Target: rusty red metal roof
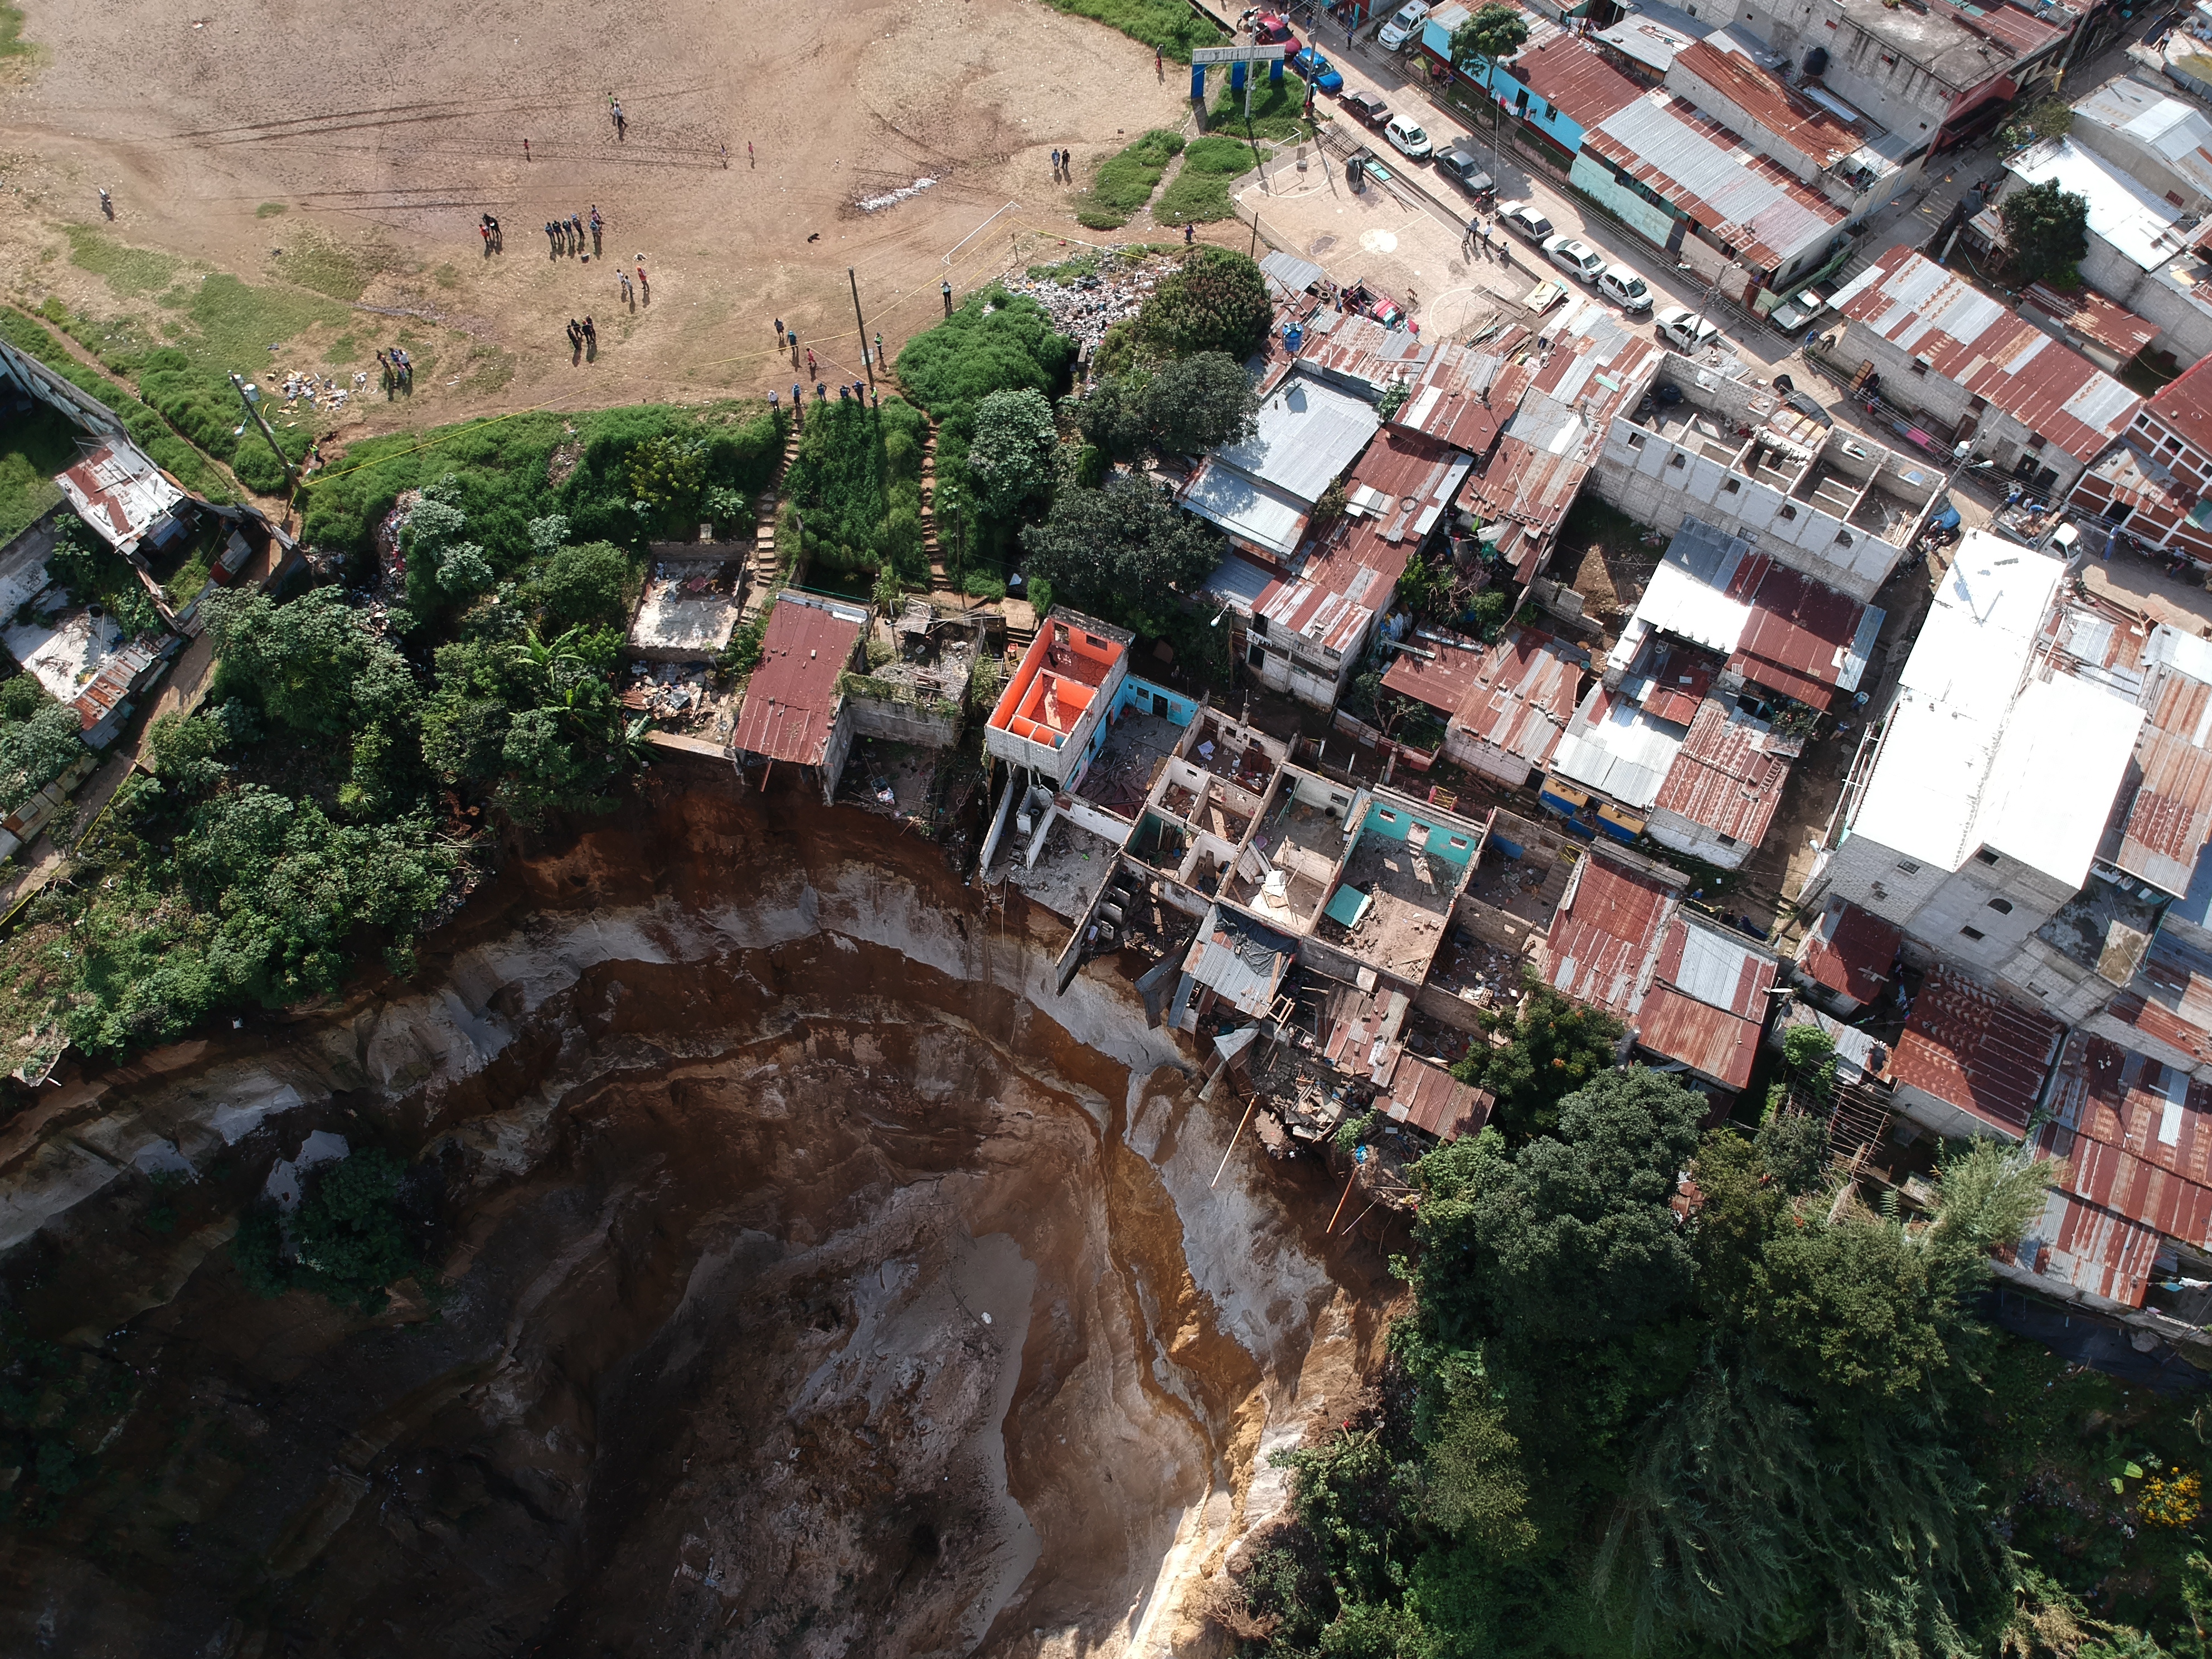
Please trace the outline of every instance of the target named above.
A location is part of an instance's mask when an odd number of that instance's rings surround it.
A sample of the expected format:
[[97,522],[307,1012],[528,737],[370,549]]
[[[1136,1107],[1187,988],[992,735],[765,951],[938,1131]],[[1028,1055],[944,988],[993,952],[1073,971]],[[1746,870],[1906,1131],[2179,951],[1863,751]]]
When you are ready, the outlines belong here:
[[1641,702],[1650,716],[1686,727],[1693,722],[1722,667],[1718,659],[1695,647],[1664,641],[1657,643],[1656,659],[1647,667],[1651,684]]
[[2157,337],[2159,327],[2087,287],[2074,294],[2062,294],[2039,283],[2027,286],[2023,296],[2027,303],[2068,331],[2106,348],[2124,361],[2134,358]]
[[1547,935],[1547,981],[1565,994],[1626,1018],[1633,1016],[1650,983],[1661,940],[1678,904],[1675,889],[1653,876],[1615,864],[1594,848],[1580,861],[1555,914]]
[[2148,412],[2202,453],[2212,454],[2212,371],[2206,368],[2212,357],[2200,359],[2148,400]]
[[1801,969],[1817,983],[1863,1004],[1872,1003],[1889,981],[1902,947],[1903,935],[1899,927],[1841,899],[1832,899],[1802,944],[1796,960]]
[[2031,1271],[2132,1308],[2141,1305],[2162,1243],[2156,1231],[2061,1192],[2051,1193],[2042,1217],[2022,1242],[2016,1260]]
[[1899,246],[1887,250],[1838,297],[1845,316],[2014,417],[2071,457],[2087,464],[2127,427],[2143,400],[2002,302],[1914,250]]
[[1509,66],[1512,77],[1566,113],[1578,125],[1588,130],[1641,97],[1645,90],[1579,36],[1569,35],[1548,40],[1542,46],[1525,50]]
[[2016,1138],[2023,1133],[2043,1090],[2064,1027],[2039,1012],[2021,1007],[1948,966],[1938,965],[1928,975],[1891,1060],[1893,1079],[1971,1114],[1993,1127]]
[[1678,915],[1665,934],[1656,967],[1656,978],[1681,993],[1729,1012],[1763,1021],[1766,1003],[1765,992],[1776,983],[1780,969],[1775,957],[1731,931]]
[[1454,724],[1478,738],[1540,767],[1547,763],[1572,718],[1586,662],[1579,652],[1538,629],[1513,629],[1486,654],[1477,684],[1459,708]]
[[1499,550],[1511,561],[1517,579],[1530,580],[1553,547],[1560,524],[1580,490],[1589,468],[1587,461],[1573,456],[1547,452],[1509,435],[1502,437],[1492,454],[1479,463],[1468,484],[1468,502],[1486,520],[1505,520],[1510,527],[1498,543]]
[[2109,1000],[2105,1012],[2109,1017],[2203,1063],[2212,1062],[2212,957],[2162,932],[2155,935],[2130,988]]
[[2038,1152],[2066,1165],[2056,1182],[2062,1191],[2199,1249],[2212,1244],[2212,1087],[2193,1081],[2188,1074],[2104,1040],[2076,1033],[2068,1042],[2052,1091],[2051,1117],[2038,1136]]
[[1516,355],[1528,334],[1526,330],[1513,325],[1478,349],[1446,340],[1411,382],[1406,400],[1392,418],[1392,426],[1419,432],[1432,439],[1477,455],[1486,453],[1514,410],[1529,371]]
[[1808,158],[1815,167],[1825,169],[1865,146],[1868,133],[1826,108],[1800,97],[1767,70],[1739,52],[1721,50],[1708,40],[1699,40],[1675,54],[1674,64],[1719,93],[1785,144]]
[[1739,1091],[1748,1084],[1759,1041],[1760,1022],[1715,1007],[1685,994],[1668,984],[1655,984],[1644,1000],[1637,1017],[1637,1043],[1662,1058],[1675,1060],[1726,1088]]
[[1446,635],[1443,641],[1423,637],[1407,641],[1412,649],[1396,652],[1382,680],[1385,689],[1423,703],[1449,717],[1455,713],[1482,678],[1488,647],[1455,635]]
[[776,601],[763,640],[761,662],[750,678],[732,744],[732,750],[804,765],[820,765],[833,727],[839,699],[837,678],[848,665],[865,623],[803,602]]
[[1391,1092],[1384,1108],[1387,1115],[1447,1141],[1480,1132],[1488,1121],[1495,1103],[1494,1095],[1457,1080],[1445,1067],[1431,1060],[1408,1054],[1392,1079]]
[[1763,554],[1744,562],[1760,565],[1749,600],[1751,611],[1728,666],[1759,685],[1819,709],[1827,709],[1840,683],[1850,678],[1850,656],[1867,618],[1868,606],[1799,572],[1770,560]]
[[1729,700],[1713,697],[1702,703],[1655,799],[1655,808],[1672,811],[1748,848],[1759,845],[1770,827],[1795,758],[1802,750],[1802,739],[1786,738],[1739,713]]

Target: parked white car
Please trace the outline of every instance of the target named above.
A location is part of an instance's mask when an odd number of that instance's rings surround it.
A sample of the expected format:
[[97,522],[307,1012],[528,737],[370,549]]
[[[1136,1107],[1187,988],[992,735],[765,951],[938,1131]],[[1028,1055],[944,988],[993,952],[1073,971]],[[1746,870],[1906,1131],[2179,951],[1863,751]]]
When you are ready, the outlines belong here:
[[1387,51],[1396,52],[1419,32],[1431,8],[1423,0],[1409,0],[1381,27],[1376,37],[1379,44]]
[[1640,276],[1625,264],[1611,264],[1601,271],[1596,280],[1601,292],[1628,312],[1634,313],[1651,310],[1654,304],[1653,292]]
[[1656,334],[1661,340],[1686,354],[1693,354],[1703,348],[1720,342],[1720,330],[1711,322],[1700,319],[1697,313],[1686,307],[1674,306],[1659,312],[1656,319]]
[[1565,235],[1553,235],[1544,241],[1541,250],[1555,266],[1584,282],[1595,282],[1606,265],[1603,258],[1585,243]]
[[1540,245],[1553,234],[1550,222],[1533,204],[1526,201],[1514,200],[1499,204],[1498,217],[1501,222],[1533,242]]
[[1384,127],[1385,137],[1391,145],[1410,159],[1427,158],[1431,153],[1431,141],[1422,128],[1405,116],[1394,116]]

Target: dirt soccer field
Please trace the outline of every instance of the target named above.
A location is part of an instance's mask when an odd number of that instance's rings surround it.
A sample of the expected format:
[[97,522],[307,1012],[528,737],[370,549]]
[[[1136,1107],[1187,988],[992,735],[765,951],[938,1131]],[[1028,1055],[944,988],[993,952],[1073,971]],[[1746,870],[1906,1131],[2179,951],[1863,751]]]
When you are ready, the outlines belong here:
[[[939,282],[963,291],[1014,263],[1060,258],[1061,235],[1110,240],[1158,234],[1142,215],[1121,233],[1079,233],[1048,154],[1072,147],[1079,174],[1148,126],[1184,125],[1188,73],[1105,27],[1019,0],[906,0],[825,9],[650,0],[613,7],[564,0],[490,0],[460,7],[408,0],[374,7],[126,0],[94,8],[31,0],[0,109],[0,290],[26,307],[59,307],[245,373],[369,375],[335,425],[347,434],[539,405],[578,407],[790,389],[792,362],[775,350],[774,319],[791,325],[832,382],[862,372],[847,268],[890,352],[940,313]],[[609,225],[600,258],[552,255],[544,222],[597,208]],[[376,349],[404,343],[417,367],[412,402],[387,406],[375,389]],[[597,356],[572,362],[564,325],[588,313],[598,323]],[[622,302],[616,270],[642,258],[651,300]],[[477,229],[485,210],[501,222],[504,252],[487,250]],[[115,223],[100,215],[100,186],[113,192]]]

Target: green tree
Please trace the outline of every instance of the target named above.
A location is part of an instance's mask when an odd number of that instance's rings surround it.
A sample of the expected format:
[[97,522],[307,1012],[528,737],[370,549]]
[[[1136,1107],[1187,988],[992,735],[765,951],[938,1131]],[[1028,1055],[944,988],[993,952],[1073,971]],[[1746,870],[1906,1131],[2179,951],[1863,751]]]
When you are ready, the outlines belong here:
[[635,574],[629,556],[611,544],[601,542],[562,548],[552,553],[528,591],[530,597],[539,608],[545,632],[555,635],[571,628],[623,627],[629,621],[627,592]]
[[1422,1516],[1431,1524],[1477,1543],[1488,1555],[1501,1562],[1526,1553],[1537,1542],[1536,1530],[1528,1519],[1528,1486],[1520,1460],[1519,1441],[1506,1426],[1504,1413],[1477,1387],[1467,1387],[1454,1396],[1425,1451],[1423,1466]]
[[217,693],[254,699],[272,720],[304,734],[334,737],[378,717],[401,686],[412,687],[412,678],[395,653],[378,641],[338,590],[325,587],[279,605],[257,590],[232,588],[211,591],[202,601],[202,617],[219,653]]
[[0,812],[15,811],[88,752],[82,740],[82,721],[75,708],[49,702],[26,718],[0,724]]
[[1460,1080],[1484,1088],[1496,1098],[1490,1122],[1512,1140],[1553,1128],[1560,1101],[1613,1066],[1624,1030],[1617,1019],[1570,1000],[1531,975],[1524,979],[1524,998],[1514,1015],[1489,1015],[1485,1021],[1486,1033],[1505,1032],[1510,1039],[1503,1047],[1478,1042],[1452,1069]]
[[1273,323],[1273,306],[1263,274],[1249,258],[1217,246],[1200,245],[1186,254],[1179,268],[1164,279],[1139,308],[1135,332],[1156,352],[1172,358],[1206,352],[1224,352],[1241,363],[1265,344]]
[[1010,517],[1049,486],[1057,435],[1051,405],[1039,391],[1025,388],[992,392],[976,405],[968,463],[985,510],[1001,517]]
[[1414,1276],[1424,1322],[1437,1339],[1455,1346],[1494,1337],[1522,1348],[1593,1345],[1665,1315],[1690,1291],[1692,1257],[1668,1204],[1695,1148],[1705,1099],[1666,1075],[1639,1066],[1602,1074],[1560,1103],[1557,1134],[1533,1138],[1511,1154],[1496,1131],[1449,1144],[1425,1156],[1413,1169],[1422,1196],[1414,1231],[1422,1251]]
[[1258,403],[1251,379],[1238,359],[1224,351],[1200,351],[1162,364],[1142,386],[1140,399],[1141,421],[1147,443],[1163,455],[1194,455],[1249,440],[1255,430]]
[[2087,198],[2064,190],[2055,179],[2022,188],[2002,198],[1999,205],[2010,272],[2023,283],[2054,278],[2063,285],[2070,285],[2075,265],[2087,254]]
[[[1519,10],[1498,0],[1489,0],[1452,32],[1447,52],[1454,67],[1486,83],[1493,67],[1515,55],[1529,38],[1528,21]],[[1498,101],[1494,88],[1488,90],[1486,100],[1490,103],[1494,139],[1500,116]]]
[[1191,593],[1220,560],[1220,537],[1178,509],[1144,478],[1125,475],[1111,479],[1101,490],[1071,487],[1059,492],[1045,520],[1023,528],[1022,538],[1031,574],[1048,581],[1060,599],[1111,619],[1130,614],[1132,607],[1172,604],[1172,595]]

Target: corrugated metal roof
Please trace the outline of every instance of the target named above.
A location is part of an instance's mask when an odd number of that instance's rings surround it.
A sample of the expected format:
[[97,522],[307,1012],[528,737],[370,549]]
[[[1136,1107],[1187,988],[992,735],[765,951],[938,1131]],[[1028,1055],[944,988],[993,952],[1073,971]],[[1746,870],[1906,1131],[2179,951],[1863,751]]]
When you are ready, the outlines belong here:
[[1682,726],[1656,719],[1636,700],[1629,686],[1617,694],[1601,684],[1591,689],[1560,742],[1552,771],[1632,809],[1648,809],[1658,795],[1687,734]]
[[776,600],[763,639],[761,661],[749,679],[731,746],[734,751],[805,765],[822,763],[839,702],[836,679],[848,665],[866,623],[863,619],[788,599]]
[[2154,1231],[2056,1190],[2048,1196],[2044,1211],[2017,1247],[2016,1259],[2030,1271],[2130,1307],[2141,1306],[2162,1241]]
[[2108,1017],[2202,1062],[2212,1061],[2212,957],[2161,931],[2154,938],[2128,990],[2110,999],[2104,1012]]
[[1728,1089],[1741,1090],[1748,1084],[1757,1049],[1760,1024],[1758,1019],[1742,1018],[1683,994],[1667,984],[1655,984],[1644,1000],[1637,1018],[1637,1042],[1642,1048],[1667,1059],[1675,1060]]
[[1626,1018],[1633,1017],[1652,981],[1659,945],[1679,902],[1674,889],[1654,876],[1616,864],[1594,848],[1577,863],[1548,930],[1546,978],[1555,988],[1575,999]]
[[2077,1034],[2069,1041],[2052,1091],[2051,1116],[2038,1137],[2038,1152],[2064,1164],[2056,1185],[2072,1197],[2202,1250],[2212,1242],[2212,1090],[2173,1068],[2104,1040]]
[[1488,647],[1452,634],[1432,639],[1426,634],[1408,642],[1412,649],[1395,653],[1382,681],[1385,689],[1427,705],[1449,717],[1455,713],[1481,678]]
[[1447,1141],[1480,1132],[1488,1121],[1496,1100],[1491,1093],[1460,1082],[1444,1066],[1427,1059],[1407,1055],[1395,1072],[1388,1100],[1382,1103],[1388,1116]]
[[1476,683],[1462,702],[1452,724],[1480,739],[1540,768],[1549,763],[1572,715],[1586,660],[1581,652],[1538,630],[1515,629],[1485,654]]
[[1208,988],[1241,1012],[1256,1018],[1269,1012],[1276,988],[1291,963],[1293,950],[1291,942],[1234,914],[1223,912],[1217,906],[1187,954],[1183,971],[1199,984]]
[[1886,612],[1863,604],[1798,572],[1762,556],[1745,628],[1728,666],[1757,684],[1820,709],[1828,708],[1835,692],[1857,689]]
[[[1578,37],[1568,36],[1524,47],[1508,71],[1534,94],[1546,100],[1584,129],[1594,126],[1641,96],[1644,88],[1613,65],[1600,52]],[[1659,26],[1633,16],[1618,27],[1624,35],[1641,22],[1654,33],[1638,39],[1653,39]],[[1615,32],[1609,31],[1602,38],[1613,40]]]
[[2028,185],[2056,180],[2063,190],[2087,198],[2089,233],[2109,243],[2142,270],[2154,270],[2185,250],[2189,242],[2186,232],[2175,225],[2182,212],[2101,155],[2064,136],[2040,142],[2006,161],[2006,170]]
[[2027,302],[2067,331],[2106,348],[2124,362],[2136,356],[2155,339],[2160,328],[2087,287],[2072,295],[2062,294],[2038,283],[2023,291]]
[[1677,915],[1664,937],[1656,970],[1658,980],[1700,1001],[1736,1015],[1759,1019],[1765,1018],[1765,991],[1775,984],[1779,974],[1778,959],[1742,938],[1685,915]]
[[1815,982],[1862,1004],[1870,1004],[1881,994],[1893,975],[1904,941],[1900,928],[1838,898],[1832,899],[1801,945],[1796,960],[1801,969]]
[[1201,463],[1185,488],[1181,504],[1231,535],[1278,557],[1288,558],[1294,555],[1304,534],[1313,504],[1296,498],[1287,492],[1261,483],[1212,457]]
[[2153,395],[2148,404],[2148,412],[2197,451],[2200,459],[2212,455],[2212,356],[2191,364],[2180,376]]
[[1363,399],[1328,387],[1310,375],[1293,373],[1261,402],[1252,439],[1214,452],[1214,461],[1310,507],[1367,445],[1382,424],[1373,406]]
[[1515,408],[1526,371],[1512,355],[1526,337],[1526,331],[1515,326],[1480,350],[1447,341],[1419,369],[1405,402],[1393,417],[1393,425],[1412,429],[1474,454],[1486,453]]
[[1282,250],[1273,250],[1259,261],[1260,268],[1279,298],[1291,299],[1304,294],[1308,289],[1328,282],[1325,270],[1320,265]]
[[125,438],[109,438],[87,448],[82,459],[53,478],[81,520],[120,551],[134,550],[144,535],[186,495],[146,454]]
[[1653,805],[1678,814],[1745,847],[1755,848],[1763,841],[1778,807],[1794,760],[1802,750],[1802,740],[1784,737],[1737,709],[1732,698],[1715,697],[1705,701],[1674,759]]
[[1669,93],[1654,90],[1612,115],[1584,136],[1584,144],[1737,251],[1757,270],[1772,270],[1832,234],[1844,222],[1846,214],[1775,163],[1749,149],[1737,135]]
[[1778,139],[1819,169],[1825,169],[1863,148],[1868,139],[1866,130],[1795,94],[1770,71],[1738,52],[1724,51],[1707,40],[1692,44],[1676,54],[1675,62],[1682,70],[1715,89]]
[[2040,1097],[2065,1027],[2037,1011],[2021,1007],[1948,966],[1938,964],[1928,975],[1893,1056],[1891,1073],[1899,1081],[1965,1111],[2015,1139],[2021,1135]]
[[1856,283],[1849,300],[1838,294],[1837,305],[1852,322],[1930,364],[1930,368],[2010,415],[2077,460],[2091,461],[2128,425],[2142,400],[2071,349],[2055,340],[2000,301],[1917,252],[1899,246],[1884,252]]
[[1342,388],[1339,393],[1366,399],[1378,398],[1388,386],[1414,380],[1441,351],[1438,337],[1425,337],[1402,329],[1392,329],[1364,315],[1333,311],[1321,312],[1305,325],[1297,361],[1298,374]]
[[2196,107],[2137,82],[2123,78],[2106,82],[2073,104],[2076,118],[2107,127],[2152,155],[2201,193],[2212,196],[2212,121]]

